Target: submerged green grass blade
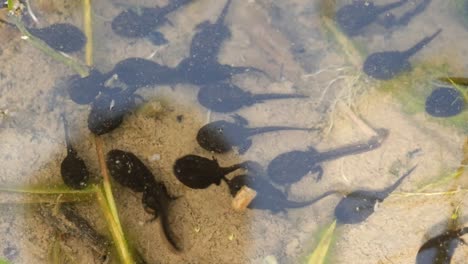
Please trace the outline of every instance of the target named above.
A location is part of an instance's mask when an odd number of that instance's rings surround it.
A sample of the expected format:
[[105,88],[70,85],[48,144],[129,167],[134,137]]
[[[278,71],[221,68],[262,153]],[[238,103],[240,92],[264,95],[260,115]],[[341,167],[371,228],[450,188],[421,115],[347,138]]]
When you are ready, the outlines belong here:
[[[7,0],[7,9],[10,11],[14,10],[13,9],[13,0]],[[1,260],[0,263],[1,264],[2,264]]]
[[321,238],[321,239],[317,246],[310,256],[307,262],[307,264],[321,264],[325,263],[325,261],[332,243],[333,239],[333,234],[336,227],[336,219],[325,231]]
[[115,218],[108,201],[106,198],[104,189],[97,186],[95,186],[97,199],[107,223],[113,240],[120,259],[122,264],[135,264],[133,257],[129,249],[127,241],[124,236],[124,234],[119,220]]
[[364,61],[364,57],[360,52],[355,46],[353,42],[348,38],[337,28],[335,23],[329,18],[323,15],[321,18],[325,29],[333,36],[340,45],[340,46],[347,57],[348,61],[359,70],[362,66]]
[[451,173],[443,176],[427,184],[416,190],[416,192],[422,192],[426,190],[435,188],[437,187],[446,185],[453,180],[461,176],[461,173],[457,171],[452,173]]
[[63,185],[64,186],[60,186],[53,188],[47,188],[42,186],[22,188],[20,187],[4,186],[0,186],[0,192],[25,193],[23,194],[48,194],[52,195],[61,194],[91,194],[95,192],[95,188],[91,186],[87,188],[80,190],[75,190]]
[[8,260],[2,259],[0,257],[0,264],[11,264],[11,262],[7,261]]

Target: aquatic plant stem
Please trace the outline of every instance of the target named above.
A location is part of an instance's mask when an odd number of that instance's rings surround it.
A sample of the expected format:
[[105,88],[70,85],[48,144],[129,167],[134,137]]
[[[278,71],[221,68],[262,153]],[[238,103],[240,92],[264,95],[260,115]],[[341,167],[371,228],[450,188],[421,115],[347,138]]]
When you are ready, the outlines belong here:
[[455,179],[459,179],[465,172],[465,169],[468,165],[468,137],[466,137],[462,151],[463,155],[463,158],[459,167],[457,170],[440,178],[433,182],[425,185],[417,190],[419,192],[435,187],[445,184]]
[[307,263],[310,264],[321,264],[326,263],[326,259],[333,241],[333,234],[336,227],[337,221],[336,223],[336,219],[325,231],[321,237],[321,238],[317,246],[309,257]]
[[27,40],[34,46],[40,50],[54,59],[69,66],[77,72],[80,76],[84,77],[90,74],[86,66],[80,64],[79,62],[56,51],[50,47],[44,42],[38,38],[34,36],[29,32],[21,21],[20,18],[15,16],[13,22],[23,35],[27,37]]
[[103,146],[102,148],[103,143],[102,138],[96,135],[95,134],[94,140],[95,142],[99,165],[103,179],[103,183],[102,183],[105,196],[112,214],[115,219],[116,223],[120,226],[120,221],[118,216],[118,212],[116,207],[114,198],[112,193],[112,189],[110,183],[110,178],[105,161],[104,155],[103,152]]
[[0,258],[0,264],[9,264],[12,262],[9,262],[9,261],[2,258]]
[[[115,200],[113,196],[109,173],[105,161],[103,150],[103,142],[101,136],[95,135],[94,139],[98,161],[101,173],[103,179],[102,184],[102,188],[96,186],[96,194],[98,202],[101,207],[112,236],[113,240],[116,245],[117,251],[122,263],[127,264],[131,264],[135,263],[128,247],[120,221],[117,210]],[[84,26],[84,31],[87,41],[85,48],[85,59],[86,65],[91,67],[93,64],[93,43],[92,28],[91,5],[91,0],[83,0]]]
[[93,65],[93,36],[92,23],[91,0],[83,0],[84,26],[84,32],[87,39],[87,41],[85,47],[85,59],[86,65],[91,66]]
[[133,258],[131,254],[124,236],[120,223],[116,222],[116,218],[115,218],[109,205],[110,205],[105,196],[106,195],[102,188],[95,186],[96,192],[96,196],[105,218],[108,225],[119,256],[121,260],[121,263],[128,264],[134,264]]
[[335,38],[342,48],[348,59],[352,65],[359,69],[362,67],[364,61],[363,57],[355,47],[353,43],[336,27],[336,23],[331,19],[325,15],[320,17],[324,25],[325,29],[329,31]]
[[362,132],[366,134],[369,137],[377,137],[378,133],[368,125],[353,112],[346,104],[342,102],[338,102],[337,105],[340,109],[343,112],[360,128]]
[[402,196],[406,197],[411,196],[430,196],[447,195],[451,195],[456,194],[462,192],[468,192],[468,190],[466,189],[460,189],[456,190],[443,192],[395,192],[389,195],[392,196]]
[[463,90],[458,84],[456,84],[454,80],[451,79],[453,78],[448,77],[448,79],[453,86],[462,94],[466,102],[467,100],[468,102],[468,93]]
[[76,190],[66,187],[54,189],[46,188],[48,189],[34,188],[24,188],[26,189],[18,188],[4,187],[0,187],[0,191],[3,192],[21,193],[30,194],[51,194],[49,195],[56,194],[92,194],[95,192],[93,188],[88,188],[80,190]]
[[10,11],[14,10],[13,9],[13,0],[7,0],[7,9]]

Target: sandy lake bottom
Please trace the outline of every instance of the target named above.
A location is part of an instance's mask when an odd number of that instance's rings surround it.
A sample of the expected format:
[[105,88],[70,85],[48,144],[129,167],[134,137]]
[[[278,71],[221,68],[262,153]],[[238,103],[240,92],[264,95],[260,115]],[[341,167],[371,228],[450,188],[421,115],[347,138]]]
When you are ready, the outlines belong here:
[[[172,169],[175,159],[188,154],[215,157],[223,167],[253,159],[264,167],[279,154],[294,150],[304,150],[312,146],[320,152],[359,142],[365,142],[383,127],[389,133],[378,149],[323,162],[324,176],[319,182],[311,173],[289,187],[288,199],[303,202],[334,188],[348,192],[358,189],[380,190],[392,184],[411,167],[417,165],[416,170],[360,224],[337,225],[326,263],[366,264],[415,263],[416,255],[424,241],[443,232],[447,227],[454,212],[459,212],[458,225],[466,226],[468,172],[464,170],[468,161],[468,110],[453,118],[433,118],[424,111],[424,100],[430,93],[437,77],[466,75],[468,56],[468,31],[456,10],[455,1],[432,0],[426,10],[412,19],[408,25],[387,29],[375,23],[353,39],[346,39],[324,13],[325,6],[342,6],[352,1],[252,0],[232,2],[225,20],[232,34],[223,44],[219,57],[221,63],[238,66],[251,66],[265,71],[268,76],[251,72],[234,76],[231,81],[251,93],[299,93],[309,97],[304,99],[274,100],[252,105],[231,113],[217,113],[209,111],[197,102],[198,86],[187,84],[142,87],[137,93],[144,99],[141,106],[127,115],[119,128],[100,137],[104,154],[113,148],[134,152],[166,186],[170,194],[179,198],[172,203],[169,212],[169,223],[182,252],[173,252],[162,234],[161,226],[143,208],[141,195],[110,181],[121,225],[128,241],[148,263],[307,263],[323,232],[334,220],[334,209],[342,195],[330,196],[312,205],[274,214],[267,210],[248,209],[239,213],[231,207],[232,198],[225,183],[202,190],[190,189],[177,180]],[[66,153],[63,126],[60,116],[64,112],[68,120],[73,144],[88,166],[93,184],[102,182],[94,135],[88,131],[87,120],[90,106],[72,103],[67,93],[67,80],[77,72],[37,49],[14,29],[2,25],[0,47],[0,247],[0,257],[12,263],[110,263],[120,263],[104,215],[95,195],[45,194],[18,193],[18,190],[53,189],[61,185],[60,164]],[[197,25],[206,20],[215,21],[225,1],[197,0],[168,15],[169,22],[159,28],[169,43],[157,47],[148,40],[123,38],[111,32],[111,20],[122,10],[138,5],[144,6],[165,5],[167,0],[111,1],[92,1],[93,23],[93,66],[103,72],[110,71],[117,62],[130,57],[145,58],[173,68],[186,56]],[[250,127],[281,125],[316,129],[312,131],[284,131],[252,136],[253,145],[242,155],[235,151],[224,154],[213,154],[200,147],[195,138],[200,127],[213,120],[233,120],[233,113],[248,119]],[[441,34],[410,59],[413,69],[391,81],[379,81],[371,78],[362,72],[363,55],[385,50],[404,50],[440,28],[444,29]],[[31,3],[41,27],[63,21],[83,28],[83,5],[66,0]],[[468,246],[461,244],[455,252],[451,263],[467,263]],[[90,224],[89,228],[74,225],[70,218],[70,209],[75,220],[80,217]],[[406,7],[394,10],[396,17],[422,0],[409,0]],[[85,61],[85,49],[69,55],[77,60]],[[392,1],[377,1],[379,6]],[[227,177],[243,174],[241,170]]]

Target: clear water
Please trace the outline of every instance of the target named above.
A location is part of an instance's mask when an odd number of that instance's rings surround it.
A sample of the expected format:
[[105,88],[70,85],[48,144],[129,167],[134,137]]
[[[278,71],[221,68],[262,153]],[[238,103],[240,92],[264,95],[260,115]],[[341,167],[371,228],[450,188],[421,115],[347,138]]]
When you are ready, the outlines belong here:
[[[425,112],[425,100],[437,86],[452,86],[437,79],[449,76],[466,77],[468,22],[465,0],[431,0],[427,8],[404,25],[386,28],[375,21],[352,38],[342,34],[333,19],[336,10],[353,1],[278,1],[256,0],[252,1],[232,1],[225,20],[231,34],[221,45],[219,63],[234,66],[254,67],[264,72],[248,71],[225,80],[253,94],[270,93],[304,95],[308,98],[268,100],[225,113],[207,109],[197,98],[201,85],[180,81],[169,84],[149,84],[137,89],[136,107],[128,112],[118,128],[97,138],[89,131],[87,122],[91,104],[79,105],[69,99],[69,79],[79,72],[63,63],[63,55],[45,53],[11,26],[1,25],[0,82],[0,205],[0,257],[14,263],[123,263],[116,238],[106,202],[99,203],[94,186],[103,186],[103,169],[99,162],[99,154],[116,148],[132,152],[148,166],[157,180],[163,182],[172,196],[180,197],[169,207],[169,224],[181,252],[174,252],[164,236],[159,221],[149,221],[154,217],[143,209],[141,193],[134,192],[111,179],[110,183],[121,226],[130,247],[148,263],[319,263],[311,257],[325,231],[335,220],[335,207],[344,194],[357,190],[381,190],[390,185],[413,166],[418,166],[364,221],[354,224],[336,224],[326,263],[414,263],[419,249],[424,242],[448,229],[465,226],[468,110],[450,118],[434,117]],[[291,201],[307,201],[333,189],[340,192],[311,205],[276,213],[257,209],[234,210],[228,186],[223,182],[204,189],[191,189],[177,180],[172,167],[178,158],[190,154],[210,158],[214,156],[222,167],[254,160],[265,170],[276,156],[291,151],[305,151],[312,148],[321,153],[356,144],[367,145],[382,129],[389,132],[372,149],[321,162],[323,176],[320,181],[312,171],[289,186],[275,184]],[[173,68],[190,55],[189,47],[199,24],[206,20],[215,21],[224,6],[225,1],[195,0],[171,13],[152,38],[128,38],[117,35],[111,28],[112,20],[122,11],[130,8],[164,6],[168,1],[102,1],[91,2],[92,44],[68,55],[75,61],[105,73],[112,72],[116,64],[128,58],[141,58]],[[243,152],[237,148],[225,154],[216,154],[202,148],[196,141],[197,132],[205,124],[218,120],[234,121],[238,114],[248,121],[248,127],[281,126],[312,128],[311,131],[280,131],[252,136],[252,145]],[[390,80],[377,80],[363,72],[362,66],[368,54],[383,51],[405,50],[442,28],[442,33],[409,59],[412,68]],[[25,10],[23,20],[30,28],[41,28],[56,23],[69,23],[85,31],[86,12],[79,1],[31,1],[30,9],[37,19]],[[91,178],[88,189],[70,194],[60,175],[60,164],[67,154],[61,113],[68,119],[71,142],[88,167]],[[390,11],[397,18],[416,7],[422,0],[412,0]],[[452,263],[464,263],[468,256],[467,246],[460,244],[453,255]],[[311,161],[295,159],[283,164],[295,171]],[[248,172],[242,169],[228,175],[229,179]],[[466,86],[457,86],[466,103]],[[119,87],[122,83],[107,80],[106,85]],[[393,1],[377,1],[376,5],[389,4]],[[379,20],[390,17],[388,13],[382,13]],[[137,72],[150,71],[149,67],[142,67]],[[1,15],[8,19],[4,8]]]

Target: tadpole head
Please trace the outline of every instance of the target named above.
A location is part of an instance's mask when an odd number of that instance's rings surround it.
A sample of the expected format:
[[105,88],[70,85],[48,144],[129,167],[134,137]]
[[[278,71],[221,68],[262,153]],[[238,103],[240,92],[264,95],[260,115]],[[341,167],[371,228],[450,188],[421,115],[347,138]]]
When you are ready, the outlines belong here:
[[145,21],[143,15],[129,9],[122,12],[114,18],[111,24],[111,27],[114,33],[120,36],[131,38],[141,38],[146,36],[150,32],[152,27]]
[[342,198],[335,208],[334,214],[338,222],[344,224],[355,224],[360,223],[366,220],[370,215],[374,213],[376,203],[380,200],[374,196],[372,192],[361,191],[357,191],[347,195],[346,197]]
[[73,189],[83,189],[88,186],[89,176],[89,172],[84,161],[79,157],[78,157],[76,153],[71,153],[73,154],[68,153],[68,155],[64,159],[61,164],[61,175],[64,182],[67,186]]
[[91,132],[97,135],[100,135],[108,133],[119,127],[123,121],[124,115],[133,109],[135,102],[134,103],[135,97],[134,95],[128,95],[124,92],[112,94],[101,94],[93,103],[88,118],[88,127]]
[[79,75],[75,75],[70,78],[67,83],[67,90],[71,100],[76,103],[82,105],[91,103],[98,95],[101,91],[105,90],[104,83],[106,77],[100,72],[96,70],[91,70],[88,76],[84,77],[80,77]]
[[425,109],[428,114],[435,117],[449,117],[457,115],[461,113],[466,107],[466,103],[464,98],[462,94],[457,89],[449,87],[439,87],[432,92],[427,98],[425,104]]

